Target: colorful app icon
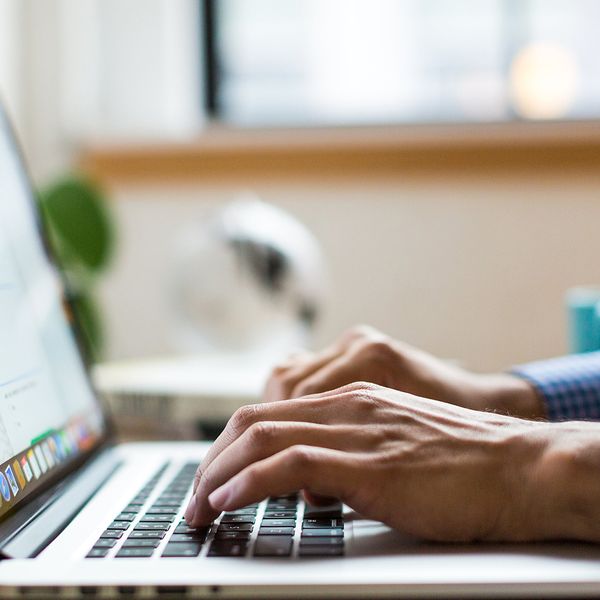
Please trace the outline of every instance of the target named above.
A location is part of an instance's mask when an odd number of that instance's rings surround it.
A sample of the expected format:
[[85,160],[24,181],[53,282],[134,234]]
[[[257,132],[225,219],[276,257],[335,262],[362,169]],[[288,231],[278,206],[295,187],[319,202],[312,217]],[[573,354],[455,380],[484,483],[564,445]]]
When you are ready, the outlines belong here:
[[67,456],[71,454],[73,450],[71,443],[71,441],[66,431],[61,431],[60,436],[65,453]]
[[30,465],[33,470],[34,475],[37,480],[41,475],[41,470],[33,449],[30,449],[27,454],[27,457]]
[[20,464],[18,460],[14,460],[12,466],[20,487],[22,489],[24,489],[26,484],[26,480]]
[[48,468],[42,449],[39,445],[34,448],[36,458],[37,458],[39,464],[43,474],[47,472]]
[[9,484],[6,477],[4,473],[0,472],[0,492],[5,501],[9,501],[11,497],[11,492]]
[[58,458],[58,461],[62,461],[65,458],[66,454],[63,442],[59,434],[54,436],[50,438],[50,439],[54,447],[54,451]]
[[9,465],[5,470],[6,477],[14,496],[16,496],[19,491],[19,488],[13,472],[11,467]]
[[28,483],[29,482],[33,479],[33,472],[30,466],[26,456],[25,455],[21,457],[20,461],[21,467]]
[[55,461],[49,447],[48,443],[45,440],[41,445],[44,456],[48,465],[48,468],[52,468],[54,466],[55,462]]
[[46,441],[51,453],[54,460],[54,464],[59,462],[59,457],[55,440],[52,436],[49,436]]

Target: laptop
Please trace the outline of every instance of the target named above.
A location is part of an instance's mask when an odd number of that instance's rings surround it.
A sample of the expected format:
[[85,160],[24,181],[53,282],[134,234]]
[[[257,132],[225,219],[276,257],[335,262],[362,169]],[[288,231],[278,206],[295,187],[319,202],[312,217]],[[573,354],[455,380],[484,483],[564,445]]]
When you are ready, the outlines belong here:
[[30,184],[5,117],[0,113],[0,553],[0,595],[4,597],[47,597],[58,592],[70,596],[153,596],[159,594],[193,597],[340,597],[591,596],[600,595],[600,550],[594,545],[433,545],[410,539],[376,522],[365,520],[340,505],[317,507],[306,504],[298,493],[272,498],[219,517],[209,528],[189,529],[182,516],[189,499],[194,473],[208,446],[205,442],[115,444],[108,416],[91,386],[57,268],[52,261],[36,209]]

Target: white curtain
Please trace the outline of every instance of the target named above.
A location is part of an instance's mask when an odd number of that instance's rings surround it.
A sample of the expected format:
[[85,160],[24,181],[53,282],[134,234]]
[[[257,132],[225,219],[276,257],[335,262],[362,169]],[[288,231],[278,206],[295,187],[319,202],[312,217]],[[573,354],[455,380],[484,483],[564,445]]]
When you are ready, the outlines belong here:
[[94,140],[137,142],[151,140],[163,141],[195,136],[203,122],[201,97],[200,20],[198,0],[0,0],[0,92],[20,126],[19,131],[34,178],[43,181],[69,167],[79,146]]
[[66,131],[74,138],[97,137],[129,140],[182,137],[195,134],[201,121],[200,15],[198,0],[58,0],[59,13],[61,69],[60,73],[61,99],[61,117]]

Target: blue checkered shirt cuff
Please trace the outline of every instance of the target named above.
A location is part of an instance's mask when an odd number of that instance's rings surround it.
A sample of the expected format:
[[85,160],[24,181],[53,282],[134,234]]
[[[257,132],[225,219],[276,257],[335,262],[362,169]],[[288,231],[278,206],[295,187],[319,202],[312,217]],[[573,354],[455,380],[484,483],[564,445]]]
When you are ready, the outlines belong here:
[[573,355],[521,365],[513,368],[512,373],[530,382],[538,391],[545,401],[549,420],[554,421],[577,420],[600,420],[600,351],[582,354]]

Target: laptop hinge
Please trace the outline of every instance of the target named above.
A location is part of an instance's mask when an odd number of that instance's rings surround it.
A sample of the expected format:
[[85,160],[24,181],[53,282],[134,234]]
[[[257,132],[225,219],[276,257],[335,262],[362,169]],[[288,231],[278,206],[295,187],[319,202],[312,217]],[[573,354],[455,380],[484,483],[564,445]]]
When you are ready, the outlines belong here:
[[55,495],[45,508],[19,531],[2,544],[0,551],[4,558],[33,558],[52,542],[64,529],[95,493],[115,472],[122,464],[121,458],[109,450],[101,454],[78,472],[72,480],[61,491],[60,495]]

